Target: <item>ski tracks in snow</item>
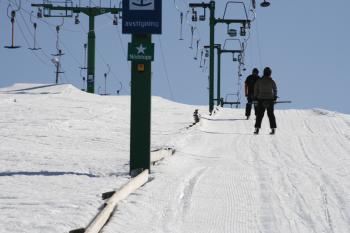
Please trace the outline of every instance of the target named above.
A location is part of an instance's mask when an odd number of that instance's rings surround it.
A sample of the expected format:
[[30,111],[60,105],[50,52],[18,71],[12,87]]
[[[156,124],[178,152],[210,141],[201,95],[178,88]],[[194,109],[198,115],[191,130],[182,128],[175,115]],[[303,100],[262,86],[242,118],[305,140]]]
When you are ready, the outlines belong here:
[[[177,195],[176,201],[172,202],[170,207],[165,209],[162,215],[163,231],[166,232],[182,232],[178,231],[186,218],[189,210],[191,207],[191,198],[193,194],[194,189],[198,181],[202,175],[208,168],[202,167],[201,168],[197,168],[188,176],[185,179],[181,184],[180,188],[177,191]],[[173,226],[177,226],[176,230]]]
[[[153,193],[149,199],[160,199],[160,204],[153,200],[147,209],[153,210],[150,218],[155,222],[150,231],[160,233],[318,233],[339,233],[350,232],[350,186],[348,182],[350,161],[348,156],[350,148],[346,138],[348,127],[341,124],[337,115],[320,114],[309,111],[276,112],[279,128],[275,136],[266,135],[268,123],[265,118],[260,135],[252,135],[254,121],[241,120],[244,111],[221,109],[213,117],[203,118],[200,123],[189,130],[174,143],[178,153],[161,164],[163,176],[171,178],[168,185],[156,178],[151,184]],[[134,216],[139,208],[132,206],[133,211],[127,216]],[[138,232],[132,225],[128,224],[130,232]],[[281,114],[289,119],[280,119]],[[146,201],[142,200],[143,205],[148,206]]]

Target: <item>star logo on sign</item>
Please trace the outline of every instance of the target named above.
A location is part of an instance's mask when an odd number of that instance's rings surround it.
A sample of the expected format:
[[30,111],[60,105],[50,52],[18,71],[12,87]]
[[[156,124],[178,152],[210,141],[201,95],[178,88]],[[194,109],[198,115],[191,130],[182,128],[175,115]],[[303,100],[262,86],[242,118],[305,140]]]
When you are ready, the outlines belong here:
[[139,47],[136,47],[137,51],[138,56],[139,55],[141,54],[145,55],[145,53],[146,47],[143,47],[143,45],[141,43]]

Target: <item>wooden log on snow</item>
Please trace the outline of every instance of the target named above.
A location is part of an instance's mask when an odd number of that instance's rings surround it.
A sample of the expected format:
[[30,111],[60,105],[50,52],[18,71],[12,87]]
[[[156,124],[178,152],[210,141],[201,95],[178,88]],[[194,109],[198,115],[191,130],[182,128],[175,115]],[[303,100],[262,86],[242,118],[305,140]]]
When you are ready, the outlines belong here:
[[161,148],[163,149],[159,149],[152,151],[151,152],[151,163],[153,164],[158,161],[159,161],[164,158],[172,155],[175,153],[175,149],[173,148]]
[[120,201],[124,199],[131,193],[143,185],[148,181],[149,170],[145,170],[137,176],[131,179],[128,183],[123,186],[117,191],[114,194],[106,203],[104,208],[102,210],[89,225],[86,229],[84,233],[96,233],[100,232],[110,217],[115,208],[119,201]]

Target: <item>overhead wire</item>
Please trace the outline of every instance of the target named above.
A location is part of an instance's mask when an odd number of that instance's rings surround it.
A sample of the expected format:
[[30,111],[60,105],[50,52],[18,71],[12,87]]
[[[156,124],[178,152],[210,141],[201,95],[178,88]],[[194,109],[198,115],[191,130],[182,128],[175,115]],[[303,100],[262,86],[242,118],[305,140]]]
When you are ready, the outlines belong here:
[[[19,23],[17,23],[19,30],[22,36],[28,47],[30,47],[30,44],[27,38],[26,37],[24,32],[21,27]],[[46,66],[46,65],[50,65],[41,58],[36,54],[36,53],[32,51],[32,54],[36,57],[37,57],[40,62]]]
[[[16,21],[17,25],[22,36],[24,40],[28,47],[30,47],[30,44],[19,22],[20,21]],[[31,51],[34,56],[43,64],[46,66],[47,65],[49,64],[46,62],[35,53],[36,52]],[[13,10],[11,3],[13,2],[9,1],[9,5]],[[15,5],[18,7],[19,9],[19,5]],[[17,2],[14,3],[17,4]],[[23,21],[25,22],[24,19]]]
[[259,58],[259,62],[261,68],[262,65],[262,53],[260,43],[260,37],[259,28],[258,21],[256,18],[256,26],[257,38],[256,36],[257,40],[258,52]]
[[168,88],[170,93],[171,99],[174,100],[173,90],[172,92],[172,90],[170,81],[168,71],[166,64],[163,48],[162,43],[160,36],[158,36],[158,38],[160,46],[162,61],[162,63],[165,74],[167,81]]
[[[204,45],[202,43],[201,35],[199,27],[197,26],[197,22],[191,23],[189,16],[191,12],[189,5],[189,4],[187,1],[183,0],[183,4],[184,4],[186,9],[181,10],[178,4],[177,5],[177,0],[173,0],[173,4],[175,8],[179,13],[183,15],[185,20],[184,20],[191,30],[191,44],[189,48],[192,50],[193,48],[193,42],[196,46],[195,47],[194,58],[195,60],[199,60],[198,57],[198,53],[199,51],[204,49]],[[202,72],[206,73],[206,69],[202,69]]]
[[[129,67],[131,67],[129,62],[127,60],[127,56],[126,49],[124,47],[124,42],[123,42],[119,28],[119,26],[116,31],[117,31],[117,33],[120,44],[123,54]],[[110,16],[106,14],[105,16],[110,19],[112,20],[114,19]]]
[[[48,25],[54,28],[56,27],[56,25],[52,23],[50,23],[43,19],[38,17],[34,14],[33,17],[35,17],[35,18],[43,23]],[[75,30],[71,29],[63,28],[62,31],[72,32],[79,33],[80,31]],[[29,10],[25,9],[22,5],[21,10],[30,16],[31,14],[31,10]],[[8,2],[16,1],[15,2],[15,4],[18,4],[16,0],[8,0]]]
[[[29,35],[33,38],[35,37],[29,28],[29,27],[26,20],[25,19],[22,12],[25,12],[24,8],[22,7],[15,1],[15,3],[19,9],[20,14],[22,21],[23,21],[26,28],[29,33]],[[20,24],[19,23],[17,24],[21,33],[21,34],[25,41],[28,47],[30,47],[30,44]],[[33,51],[31,51],[32,53],[42,64],[46,66],[50,66],[50,64],[48,63],[40,57]],[[51,59],[50,58],[42,48],[41,51],[47,59]],[[66,82],[70,83],[70,81],[64,72],[65,77],[64,78]]]
[[[24,11],[20,10],[20,15],[22,19],[27,30],[32,38],[33,40],[34,38],[34,36],[31,30],[30,30],[26,20],[25,19],[22,12]],[[40,51],[49,61],[50,59],[50,58],[47,54],[44,49],[40,49],[42,50]],[[32,52],[36,54],[33,50]],[[38,45],[40,44],[38,43],[37,43]]]
[[[68,52],[75,62],[79,65],[81,65],[79,61],[74,55],[60,37],[58,41],[63,45],[63,46],[65,50],[66,51]],[[32,14],[27,10],[25,10],[22,6],[20,13],[23,21],[27,29],[32,37],[33,37],[33,34],[32,34],[26,21],[23,16],[22,11],[30,15]],[[40,20],[46,24],[51,31],[55,34],[54,29],[53,29],[49,26],[56,27],[56,25],[49,23],[35,16],[34,16],[35,18]],[[41,51],[47,59],[50,59],[49,55],[42,49],[41,50]],[[66,82],[71,83],[65,72],[64,74],[66,81]],[[62,31],[76,32],[80,32],[79,31],[67,30],[63,29]],[[35,55],[39,58],[37,54],[32,51]],[[45,63],[48,65],[51,65],[49,64]],[[16,0],[15,3],[17,4]],[[59,28],[62,29],[62,28],[63,27]],[[8,0],[10,1],[12,0]],[[28,45],[28,42],[27,43]]]
[[[24,19],[23,12],[29,15],[29,16],[32,15],[32,12],[28,13],[30,12],[23,7],[21,7],[20,12],[21,17],[25,25],[25,26],[29,33],[32,37],[33,39],[34,37],[34,36],[30,29],[29,28],[29,27],[26,20]],[[44,49],[41,49],[40,52],[49,60],[51,59],[49,55],[46,53]],[[38,17],[34,16],[36,19],[40,19]],[[35,53],[32,51],[35,55],[37,53]],[[15,2],[16,4],[18,3],[16,2]],[[46,21],[41,21],[44,22]],[[47,25],[49,25],[48,23]]]
[[[17,2],[18,1],[14,1],[14,3],[19,9],[20,15],[23,22],[29,34],[33,39],[35,37],[29,28],[29,27],[26,20],[25,19],[22,12],[24,12],[31,15],[28,10],[25,10],[25,8],[21,7],[20,6]],[[30,44],[27,38],[26,37],[24,32],[19,23],[18,22],[18,26],[23,37],[28,47],[30,47]],[[31,51],[39,60],[41,63],[47,66],[50,66],[50,64],[45,61],[41,58],[33,51]],[[44,49],[40,49],[41,53],[49,60],[51,59]],[[66,74],[64,73],[66,81],[66,82],[71,83]],[[11,3],[13,2],[11,0],[7,0]],[[49,25],[51,24],[47,24],[45,25]],[[39,19],[38,17],[35,18]],[[64,43],[62,42],[61,42],[62,44]],[[49,28],[52,30],[50,27]]]

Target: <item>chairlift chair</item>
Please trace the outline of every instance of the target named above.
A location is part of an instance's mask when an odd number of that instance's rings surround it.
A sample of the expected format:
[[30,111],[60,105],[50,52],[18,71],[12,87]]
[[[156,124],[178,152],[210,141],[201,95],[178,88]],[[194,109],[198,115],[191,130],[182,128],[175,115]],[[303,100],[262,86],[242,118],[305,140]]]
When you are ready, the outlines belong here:
[[79,16],[78,12],[75,16],[74,24],[75,23],[77,25],[80,23]]
[[245,26],[242,26],[240,29],[240,36],[244,37],[245,35],[246,37],[246,30]]
[[200,21],[205,21],[206,19],[206,10],[204,7],[204,11],[203,15],[200,15],[199,18]]
[[231,109],[233,106],[234,105],[236,105],[236,109],[240,103],[240,101],[228,101],[228,97],[231,96],[237,96],[238,98],[238,95],[234,93],[229,93],[228,95],[227,93],[224,101],[222,97],[221,100],[221,107],[224,107],[224,105],[230,105]]
[[198,21],[197,13],[198,12],[193,9],[195,8],[192,8],[192,21],[194,22]]
[[238,60],[233,53],[233,62],[237,62]]
[[229,27],[229,23],[227,26],[227,34],[231,37],[236,37],[237,35],[237,30]]
[[42,10],[43,9],[39,8],[38,7],[37,18],[42,18],[43,16]]

